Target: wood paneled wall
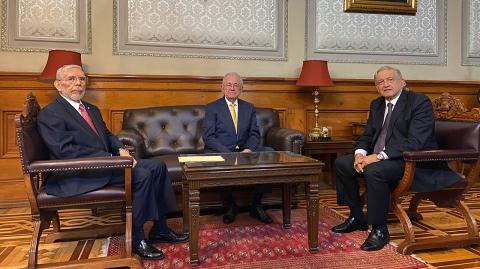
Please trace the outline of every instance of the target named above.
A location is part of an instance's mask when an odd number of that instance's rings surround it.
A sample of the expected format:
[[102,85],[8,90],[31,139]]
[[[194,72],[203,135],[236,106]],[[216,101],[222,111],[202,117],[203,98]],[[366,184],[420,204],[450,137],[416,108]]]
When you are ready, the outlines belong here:
[[[85,98],[99,107],[107,125],[116,134],[121,128],[124,109],[155,106],[201,104],[205,104],[222,96],[220,91],[221,77],[152,76],[96,75],[89,75],[88,91]],[[38,81],[36,73],[0,73],[0,124],[1,128],[0,147],[0,207],[26,204],[26,201],[15,136],[14,115],[20,112],[25,98],[28,92],[33,92],[37,97],[41,106],[45,105],[58,94],[50,83]],[[314,119],[311,89],[297,87],[293,78],[245,78],[242,98],[253,103],[258,107],[271,107],[280,111],[281,125],[306,132],[312,127]],[[352,133],[350,122],[365,121],[370,101],[378,96],[371,80],[336,79],[333,87],[320,88],[320,124],[333,127],[333,136],[351,137]],[[432,99],[444,92],[450,92],[463,101],[469,108],[478,106],[476,95],[480,82],[408,81],[409,89],[425,93]]]

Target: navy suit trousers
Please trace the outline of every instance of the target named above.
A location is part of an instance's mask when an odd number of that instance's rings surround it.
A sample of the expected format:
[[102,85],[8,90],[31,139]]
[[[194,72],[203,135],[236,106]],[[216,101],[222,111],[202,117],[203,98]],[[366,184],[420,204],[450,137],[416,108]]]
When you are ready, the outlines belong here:
[[391,191],[396,187],[404,172],[404,162],[401,160],[388,160],[376,162],[369,165],[364,168],[363,175],[356,172],[353,166],[354,162],[354,154],[338,157],[335,163],[337,197],[337,204],[352,207],[360,207],[359,178],[363,177],[365,181],[367,196],[367,219],[369,224],[376,225],[386,224],[390,201]]
[[[151,220],[162,223],[156,223],[156,227],[167,227],[165,221],[165,213],[176,209],[176,203],[171,183],[168,174],[167,168],[163,162],[156,160],[138,159],[135,167],[132,171],[132,203],[133,225],[133,246],[136,247],[140,240],[144,239],[143,225],[146,221]],[[113,176],[109,184],[119,186],[124,186],[123,172]]]

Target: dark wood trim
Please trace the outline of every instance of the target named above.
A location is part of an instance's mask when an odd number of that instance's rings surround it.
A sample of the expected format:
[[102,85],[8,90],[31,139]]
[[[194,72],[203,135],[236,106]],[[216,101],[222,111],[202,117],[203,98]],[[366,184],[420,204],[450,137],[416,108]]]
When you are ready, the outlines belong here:
[[[122,81],[126,80],[131,81],[139,81],[143,82],[160,81],[164,82],[173,81],[177,83],[180,82],[202,82],[221,81],[223,76],[198,76],[176,75],[140,75],[118,74],[88,74],[88,77],[97,81]],[[432,80],[407,80],[406,80],[409,85],[440,85],[451,86],[455,85],[472,86],[480,86],[480,81],[454,81]],[[17,80],[36,80],[40,73],[30,72],[0,72],[0,80],[8,80],[13,78]],[[286,84],[295,84],[297,78],[279,77],[245,77],[244,82],[260,82],[264,83],[268,82]],[[337,78],[333,78],[334,84],[345,85],[349,84],[358,86],[363,85],[373,86],[373,79],[357,79]],[[49,84],[49,82],[41,81],[37,82],[44,84]]]

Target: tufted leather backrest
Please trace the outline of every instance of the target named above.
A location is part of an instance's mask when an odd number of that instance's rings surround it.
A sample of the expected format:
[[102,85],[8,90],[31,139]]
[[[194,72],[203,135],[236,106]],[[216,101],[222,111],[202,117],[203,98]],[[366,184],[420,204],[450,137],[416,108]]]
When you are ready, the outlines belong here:
[[185,154],[202,152],[204,145],[202,137],[202,127],[204,116],[204,106],[198,106],[190,105],[188,106],[175,106],[155,107],[140,109],[130,109],[125,111],[123,121],[123,129],[133,129],[139,132],[144,139],[146,150],[145,155],[147,157],[166,154],[178,153]]
[[435,127],[435,132],[438,145],[440,149],[474,149],[480,152],[480,122],[469,121],[447,120],[436,120]]
[[[203,130],[203,123],[205,111],[205,107],[198,105],[181,105],[177,106],[172,106],[154,107],[138,109],[129,109],[125,111],[123,121],[122,129],[125,130],[131,129],[136,131],[143,137],[146,149],[145,156],[147,158],[160,155],[171,154],[184,154],[199,153],[203,152],[204,146],[204,142],[202,138]],[[268,129],[279,125],[278,113],[273,109],[267,108],[257,108],[257,123],[260,130],[261,142],[263,146]]]
[[260,145],[265,145],[265,140],[267,133],[268,130],[273,127],[279,127],[279,118],[278,113],[276,110],[269,108],[256,108],[257,124],[259,128],[261,140],[260,141]]

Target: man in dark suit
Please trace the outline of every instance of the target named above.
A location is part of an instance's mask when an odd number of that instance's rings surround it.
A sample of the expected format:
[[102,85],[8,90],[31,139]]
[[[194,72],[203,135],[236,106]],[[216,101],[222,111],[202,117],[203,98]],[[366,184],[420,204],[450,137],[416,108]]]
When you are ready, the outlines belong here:
[[[122,148],[122,144],[106,127],[98,108],[93,105],[82,100],[85,93],[87,79],[81,67],[76,65],[67,65],[58,69],[54,86],[61,95],[40,111],[37,121],[39,131],[48,148],[52,159],[68,159],[86,157],[94,157],[118,155],[123,156],[130,156],[128,151]],[[176,208],[173,191],[165,164],[160,161],[138,159],[134,161],[134,167],[132,171],[132,203],[133,221],[132,242],[134,252],[144,259],[160,259],[164,257],[162,251],[154,247],[151,243],[162,242],[169,242],[173,243],[188,241],[188,235],[175,233],[167,227],[164,214]],[[73,172],[58,174],[52,174],[47,177],[46,190],[48,194],[64,197],[77,195],[98,189],[108,185],[123,185],[123,171],[113,171]],[[149,235],[149,240],[145,240],[143,225],[148,220],[154,220],[154,225]]]
[[[369,116],[364,132],[356,144],[354,155],[347,155],[338,158],[335,163],[337,198],[338,204],[350,206],[350,215],[345,222],[332,228],[333,233],[347,233],[357,230],[368,230],[368,224],[373,225],[368,237],[361,247],[362,250],[371,251],[382,249],[389,240],[389,236],[387,224],[387,216],[390,203],[390,192],[396,187],[404,172],[404,162],[401,153],[408,151],[436,149],[437,145],[434,134],[435,119],[431,103],[427,95],[416,93],[405,88],[406,84],[399,70],[388,66],[383,66],[374,75],[375,86],[381,96],[371,102]],[[458,177],[442,162],[420,166],[416,169],[415,178],[412,188],[417,191],[431,191],[448,186],[457,182]],[[362,174],[364,178],[367,192],[367,218],[363,213],[360,202],[358,178]]]
[[[255,108],[252,104],[238,98],[243,90],[243,81],[237,73],[232,72],[226,74],[223,79],[221,88],[224,96],[206,106],[204,123],[203,124],[203,137],[205,144],[205,153],[212,153],[241,152],[247,153],[255,151],[270,151],[274,149],[260,146],[260,134],[256,119],[256,112]],[[268,191],[271,187],[264,185],[256,185],[254,190],[250,212],[251,216],[265,223],[271,223],[272,219],[265,211],[261,203],[263,192]],[[226,212],[223,217],[223,222],[227,224],[233,222],[237,213],[237,207],[233,197],[232,188],[225,188],[220,189],[220,194],[226,208]]]

